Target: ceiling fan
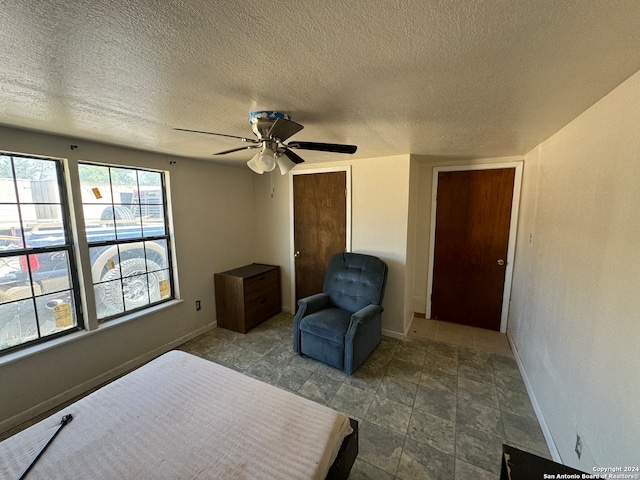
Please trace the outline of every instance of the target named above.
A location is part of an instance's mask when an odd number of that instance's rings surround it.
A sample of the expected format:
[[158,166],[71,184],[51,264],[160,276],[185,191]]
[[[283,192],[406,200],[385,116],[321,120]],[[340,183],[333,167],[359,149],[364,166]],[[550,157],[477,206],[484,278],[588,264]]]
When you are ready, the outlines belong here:
[[283,143],[305,127],[291,120],[290,116],[281,112],[269,111],[257,111],[249,114],[249,121],[257,139],[248,138],[232,135],[210,132],[177,128],[173,130],[236,138],[249,145],[215,153],[214,155],[223,155],[248,149],[261,149],[247,164],[250,169],[259,174],[273,171],[277,164],[282,175],[286,174],[297,164],[305,161],[291,149],[298,149],[351,154],[356,152],[357,146],[351,145],[296,141]]

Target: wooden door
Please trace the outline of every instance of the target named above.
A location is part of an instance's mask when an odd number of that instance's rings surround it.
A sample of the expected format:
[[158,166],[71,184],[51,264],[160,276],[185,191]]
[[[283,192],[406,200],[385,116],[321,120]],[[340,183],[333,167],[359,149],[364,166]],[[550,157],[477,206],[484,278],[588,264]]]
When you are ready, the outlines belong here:
[[318,173],[293,175],[295,277],[295,291],[296,309],[298,299],[321,292],[329,258],[334,253],[346,251],[346,213],[347,209],[346,188],[346,171]]
[[500,331],[501,318],[515,172],[515,167],[482,170],[439,172],[438,177],[431,311],[431,318]]

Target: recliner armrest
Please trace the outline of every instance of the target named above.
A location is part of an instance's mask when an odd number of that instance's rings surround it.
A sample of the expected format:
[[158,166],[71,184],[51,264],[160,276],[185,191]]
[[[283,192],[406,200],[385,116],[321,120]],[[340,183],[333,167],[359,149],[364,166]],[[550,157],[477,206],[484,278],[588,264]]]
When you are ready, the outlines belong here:
[[319,293],[298,300],[298,304],[299,308],[298,313],[302,313],[302,317],[316,312],[326,308],[329,306],[329,296],[324,293]]
[[383,309],[380,305],[374,304],[369,304],[360,310],[352,314],[349,326],[345,336],[345,358],[344,362],[346,375],[351,375],[381,341],[381,314]]
[[355,321],[359,324],[363,324],[366,320],[373,317],[377,314],[383,312],[383,307],[379,305],[374,304],[370,304],[360,310],[356,312],[352,315],[352,322]]
[[298,310],[294,317],[293,324],[293,348],[294,352],[299,353],[301,352],[301,343],[300,326],[302,319],[306,316],[327,308],[330,302],[329,296],[324,293],[319,293],[298,300]]

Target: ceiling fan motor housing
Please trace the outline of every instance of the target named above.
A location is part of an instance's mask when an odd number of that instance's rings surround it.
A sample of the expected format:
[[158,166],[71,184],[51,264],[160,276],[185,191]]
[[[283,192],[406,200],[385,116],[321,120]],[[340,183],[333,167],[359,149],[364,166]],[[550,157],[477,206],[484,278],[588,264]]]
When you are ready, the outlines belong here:
[[282,118],[286,120],[291,120],[291,116],[278,111],[256,111],[250,113],[248,116],[252,129],[255,134],[261,141],[270,139],[269,138],[268,134],[273,124],[278,118]]

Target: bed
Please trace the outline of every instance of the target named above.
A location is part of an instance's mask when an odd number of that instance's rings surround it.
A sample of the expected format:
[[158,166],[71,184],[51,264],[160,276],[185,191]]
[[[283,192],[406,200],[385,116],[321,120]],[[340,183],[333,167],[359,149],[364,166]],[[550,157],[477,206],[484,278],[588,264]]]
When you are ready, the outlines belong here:
[[357,422],[324,406],[209,361],[181,351],[171,351],[76,402],[59,412],[0,443],[0,478],[17,479],[59,427],[63,415],[72,413],[73,419],[61,431],[28,474],[28,480],[45,479],[233,479],[315,479],[346,479],[357,454]]

